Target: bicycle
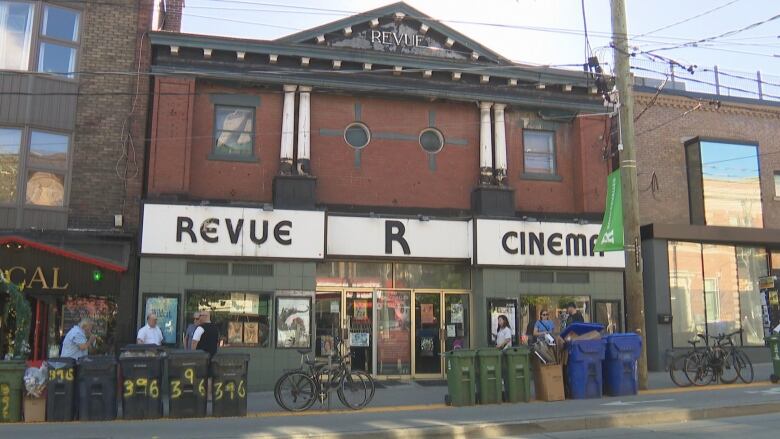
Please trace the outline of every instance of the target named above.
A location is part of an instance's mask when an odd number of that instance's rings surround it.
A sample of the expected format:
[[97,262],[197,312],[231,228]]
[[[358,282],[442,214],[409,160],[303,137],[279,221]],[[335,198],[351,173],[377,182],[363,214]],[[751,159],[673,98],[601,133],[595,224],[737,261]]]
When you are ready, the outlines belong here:
[[[329,400],[330,393],[335,389],[341,403],[350,409],[357,410],[361,409],[368,405],[373,398],[375,391],[375,385],[372,377],[364,371],[356,370],[351,370],[347,361],[351,355],[342,355],[335,353],[329,356],[327,362],[308,359],[312,350],[297,350],[301,357],[301,363],[299,367],[282,375],[275,384],[274,395],[277,403],[286,410],[294,412],[308,410],[318,399],[322,405]],[[341,344],[339,342],[335,352],[339,352]]]
[[698,359],[704,352],[697,346],[700,341],[698,338],[688,341],[692,349],[681,354],[675,355],[673,350],[667,350],[667,369],[669,372],[672,382],[679,387],[688,387],[693,384],[687,376],[685,369],[685,360],[689,357],[695,358],[689,364],[698,364]]
[[709,337],[702,334],[696,335],[705,341],[706,348],[701,355],[686,357],[684,368],[685,375],[695,386],[702,386],[714,382],[719,381],[725,384],[731,384],[740,379],[746,383],[753,381],[753,369],[752,364],[745,354],[734,346],[732,337],[742,331],[738,330],[728,334],[720,334],[713,337],[714,343],[710,346]]

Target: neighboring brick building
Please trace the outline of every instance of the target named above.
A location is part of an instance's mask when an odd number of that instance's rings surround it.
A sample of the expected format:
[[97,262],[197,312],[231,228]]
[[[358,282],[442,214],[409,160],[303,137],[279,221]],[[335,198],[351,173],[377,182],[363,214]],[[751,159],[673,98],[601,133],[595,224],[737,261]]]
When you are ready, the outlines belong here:
[[780,310],[776,290],[764,290],[759,284],[763,276],[780,274],[780,143],[780,105],[776,102],[696,93],[677,90],[665,91],[654,99],[655,89],[639,87],[637,91],[637,113],[650,106],[638,120],[636,128],[638,176],[644,254],[649,366],[657,371],[663,369],[666,349],[688,347],[687,342],[700,333],[715,335],[721,332],[744,331],[734,339],[761,362],[766,359],[763,339],[769,328],[780,323]]
[[15,283],[23,283],[33,307],[35,327],[30,340],[34,360],[57,354],[61,338],[82,315],[95,317],[101,341],[100,351],[113,350],[116,345],[134,340],[135,324],[133,313],[137,276],[136,244],[143,179],[149,83],[148,76],[152,0],[113,2],[22,1],[0,2],[3,32],[7,36],[0,51],[0,160],[0,244],[0,267]]
[[590,318],[620,330],[623,293],[623,253],[594,254],[592,248],[602,215],[609,164],[604,158],[610,127],[592,77],[585,73],[517,65],[401,2],[276,40],[262,41],[170,33],[151,33],[154,89],[146,201],[144,205],[138,317],[151,305],[163,303],[175,312],[165,322],[181,332],[193,311],[208,309],[221,328],[226,349],[251,353],[250,389],[270,388],[281,370],[299,361],[295,348],[314,348],[318,355],[326,353],[338,337],[350,343],[356,366],[384,376],[440,377],[443,373],[440,351],[493,344],[498,314],[508,316],[517,343],[542,309],[549,309],[558,325],[565,302],[573,301]]

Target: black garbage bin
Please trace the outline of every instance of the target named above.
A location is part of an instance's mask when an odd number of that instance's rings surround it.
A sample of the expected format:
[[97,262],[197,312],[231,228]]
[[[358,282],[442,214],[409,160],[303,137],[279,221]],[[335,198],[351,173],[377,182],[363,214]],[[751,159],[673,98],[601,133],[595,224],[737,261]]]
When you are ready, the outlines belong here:
[[209,354],[203,351],[181,350],[169,350],[167,364],[169,417],[174,418],[205,417],[207,413],[207,386],[209,359]]
[[117,383],[117,362],[113,356],[87,356],[78,360],[76,374],[78,386],[77,394],[78,398],[78,412],[80,421],[115,420],[117,412],[117,399],[116,395]]
[[161,389],[163,359],[160,347],[155,345],[129,345],[122,349],[119,358],[122,379],[121,383],[123,415],[123,419],[154,419],[162,417],[163,411]]
[[247,375],[249,359],[249,354],[231,353],[218,353],[211,359],[210,372],[212,379],[212,415],[216,417],[246,416],[247,408]]
[[48,372],[47,393],[46,404],[46,421],[70,421],[74,420],[76,400],[75,396],[76,384],[76,363],[75,359],[69,358],[51,358],[46,361]]

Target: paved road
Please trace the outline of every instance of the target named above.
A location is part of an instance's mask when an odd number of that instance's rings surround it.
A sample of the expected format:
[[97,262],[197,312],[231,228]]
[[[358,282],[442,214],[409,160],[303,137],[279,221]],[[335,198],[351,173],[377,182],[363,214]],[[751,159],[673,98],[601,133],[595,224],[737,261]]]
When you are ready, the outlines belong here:
[[780,434],[780,414],[763,415],[690,422],[685,423],[665,424],[624,428],[616,428],[557,433],[551,433],[522,436],[513,436],[505,439],[583,439],[608,438],[654,439],[658,438],[671,439],[728,439],[739,438],[762,439],[777,439]]

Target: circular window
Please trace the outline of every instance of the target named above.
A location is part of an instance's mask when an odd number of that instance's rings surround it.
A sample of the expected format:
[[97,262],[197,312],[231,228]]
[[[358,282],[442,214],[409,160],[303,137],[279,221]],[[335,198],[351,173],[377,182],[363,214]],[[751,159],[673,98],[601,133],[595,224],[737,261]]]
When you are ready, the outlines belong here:
[[444,139],[442,133],[438,130],[433,128],[429,128],[422,131],[419,137],[419,141],[421,146],[426,152],[431,153],[438,153],[443,147],[444,143]]
[[370,141],[370,132],[367,126],[361,123],[356,122],[347,126],[344,132],[344,138],[347,144],[356,149],[361,149],[368,145]]

